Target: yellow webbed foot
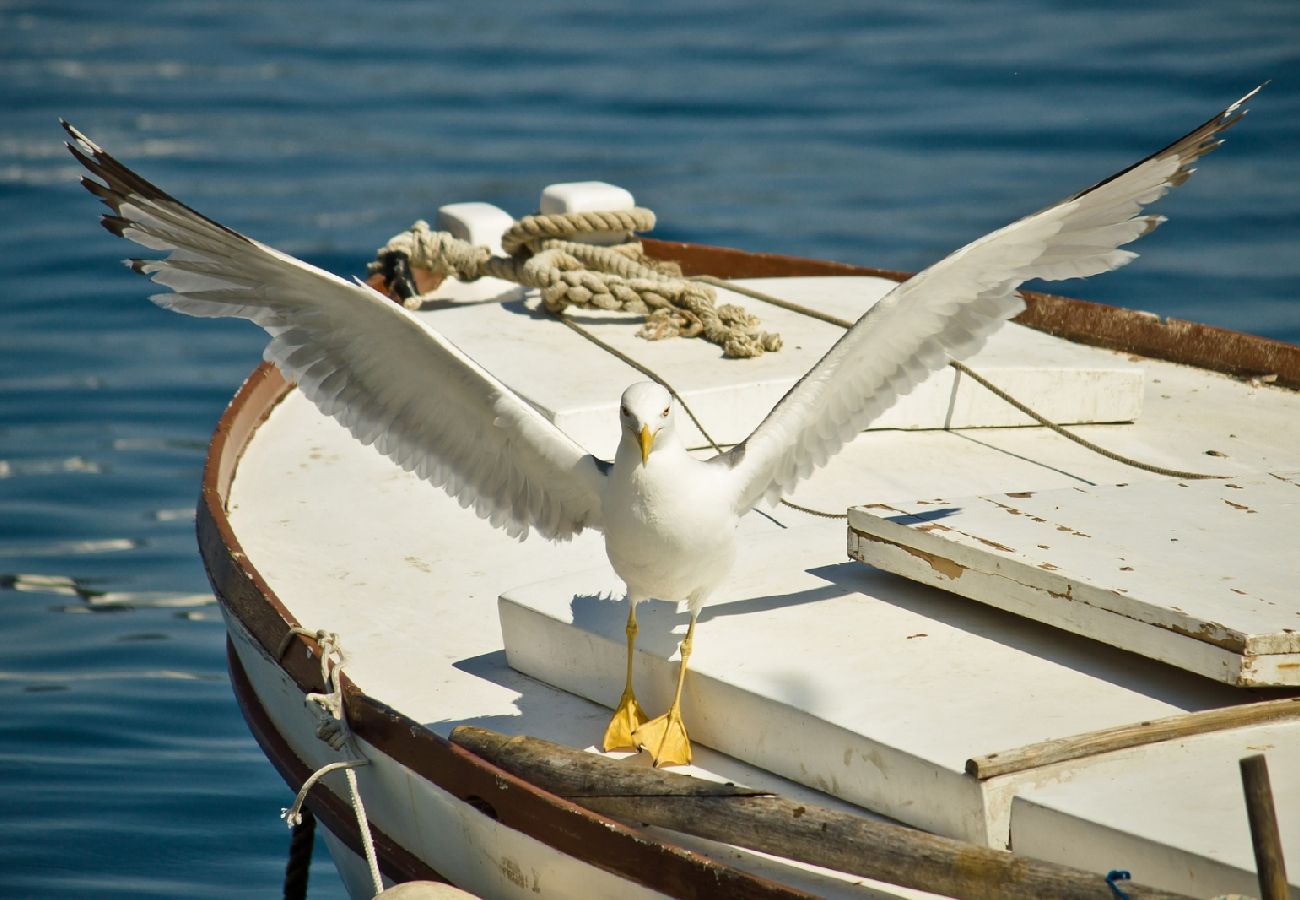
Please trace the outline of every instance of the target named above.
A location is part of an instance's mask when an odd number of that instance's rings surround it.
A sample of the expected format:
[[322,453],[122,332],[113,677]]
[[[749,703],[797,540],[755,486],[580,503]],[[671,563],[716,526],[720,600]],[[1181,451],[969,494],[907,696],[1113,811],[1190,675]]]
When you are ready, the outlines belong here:
[[602,745],[605,752],[620,750],[636,750],[633,733],[647,722],[648,716],[645,714],[632,691],[629,689],[624,692],[607,728]]
[[633,732],[632,739],[638,747],[647,750],[651,755],[654,767],[660,767],[690,764],[692,756],[690,742],[678,708],[674,707],[667,713],[642,725]]

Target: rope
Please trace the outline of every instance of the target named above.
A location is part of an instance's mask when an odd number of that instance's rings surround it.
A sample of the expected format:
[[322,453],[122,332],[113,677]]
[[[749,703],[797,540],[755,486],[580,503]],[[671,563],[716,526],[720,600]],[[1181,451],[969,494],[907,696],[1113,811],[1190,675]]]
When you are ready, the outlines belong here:
[[722,452],[721,446],[716,442],[685,400],[672,385],[656,372],[609,344],[562,314],[556,314],[556,318],[564,325],[634,369],[664,387],[679,405],[716,452]]
[[567,238],[581,234],[618,233],[625,242],[632,234],[653,230],[657,219],[650,209],[637,207],[629,210],[576,212],[560,214],[524,216],[502,235],[502,246],[507,254],[514,255],[525,249],[535,250],[535,243],[552,238]]
[[419,221],[391,239],[368,267],[369,274],[382,273],[408,307],[418,307],[421,301],[409,272],[412,266],[467,282],[490,276],[539,290],[544,307],[557,315],[570,306],[625,311],[647,317],[637,335],[648,340],[698,336],[720,347],[728,358],[750,358],[781,349],[781,336],[763,331],[757,318],[736,304],[715,305],[716,294],[712,287],[681,277],[679,270],[647,259],[637,243],[606,247],[566,240],[582,233],[613,232],[623,236],[652,227],[655,219],[649,210],[577,213],[551,216],[528,216],[515,223],[502,239],[511,256],[495,257],[487,247],[474,245],[446,233],[432,231],[427,222]]
[[[1057,434],[1106,458],[1145,471],[1180,479],[1204,479],[1225,477],[1168,468],[1138,460],[1107,449],[1066,429],[1043,416],[968,367],[958,360],[950,360],[949,365],[1038,423]],[[695,279],[717,287],[722,287],[799,314],[823,321],[848,330],[854,323],[830,314],[747,287],[710,276],[700,276]]]
[[308,807],[300,810],[300,822],[292,827],[289,855],[285,871],[283,890],[284,900],[306,900],[310,868],[314,845],[315,818]]
[[281,817],[295,830],[304,820],[304,803],[309,792],[321,778],[333,771],[344,769],[351,801],[375,894],[382,892],[383,886],[371,831],[358,786],[354,769],[369,764],[369,760],[359,753],[346,721],[340,675],[343,664],[343,654],[337,634],[323,630],[311,631],[295,625],[283,636],[276,658],[281,658],[296,634],[313,638],[319,646],[321,678],[325,691],[306,694],[305,700],[315,704],[323,713],[316,735],[335,751],[349,749],[353,757],[324,765],[315,771],[299,789],[291,806],[281,810]]

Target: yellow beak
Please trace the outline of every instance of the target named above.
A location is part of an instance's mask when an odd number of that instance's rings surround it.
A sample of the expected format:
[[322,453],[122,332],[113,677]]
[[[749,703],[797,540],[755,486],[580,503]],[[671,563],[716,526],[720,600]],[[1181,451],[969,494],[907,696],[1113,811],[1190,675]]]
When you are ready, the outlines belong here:
[[647,463],[655,438],[655,434],[651,432],[648,425],[643,425],[640,434],[640,445],[643,465]]

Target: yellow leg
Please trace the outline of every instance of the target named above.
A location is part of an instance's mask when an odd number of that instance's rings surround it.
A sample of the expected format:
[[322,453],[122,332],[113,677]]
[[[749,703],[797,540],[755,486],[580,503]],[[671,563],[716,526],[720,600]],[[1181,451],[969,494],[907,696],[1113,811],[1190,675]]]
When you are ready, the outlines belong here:
[[638,629],[635,613],[636,602],[629,598],[629,614],[626,627],[627,643],[627,667],[625,688],[606,731],[603,741],[603,749],[607,752],[617,750],[635,750],[636,746],[632,737],[633,732],[646,721],[648,717],[641,708],[634,694],[632,684],[634,647]]
[[687,633],[680,647],[680,665],[674,698],[668,711],[663,715],[646,723],[635,730],[632,736],[638,746],[649,751],[655,767],[690,764],[691,758],[691,747],[681,715],[680,704],[689,657],[692,651],[696,617],[692,614]]

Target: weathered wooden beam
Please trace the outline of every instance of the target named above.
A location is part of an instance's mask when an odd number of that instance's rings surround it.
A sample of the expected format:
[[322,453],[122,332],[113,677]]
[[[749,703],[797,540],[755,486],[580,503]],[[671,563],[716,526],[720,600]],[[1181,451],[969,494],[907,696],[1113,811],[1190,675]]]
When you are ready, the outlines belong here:
[[982,780],[1048,765],[1138,746],[1172,740],[1224,729],[1248,726],[1300,716],[1300,696],[1200,711],[1126,725],[1038,743],[969,759],[966,764],[966,773]]
[[1241,758],[1240,766],[1262,900],[1286,900],[1290,897],[1281,841],[1266,760],[1263,753]]
[[[626,763],[535,738],[508,736],[472,726],[459,726],[450,735],[451,740],[493,764],[548,791],[615,819],[653,825],[875,880],[959,898],[1023,898],[1114,899],[1104,875],[1035,860],[888,823],[792,801],[771,794]],[[1173,898],[1182,896],[1126,882],[1124,889],[1131,898]]]

